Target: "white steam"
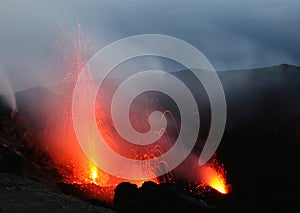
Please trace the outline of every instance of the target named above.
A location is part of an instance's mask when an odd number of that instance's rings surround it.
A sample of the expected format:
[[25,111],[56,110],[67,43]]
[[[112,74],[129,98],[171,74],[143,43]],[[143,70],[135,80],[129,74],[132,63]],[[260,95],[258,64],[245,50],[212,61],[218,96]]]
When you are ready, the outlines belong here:
[[10,107],[12,111],[13,112],[17,112],[18,110],[15,94],[8,77],[3,67],[0,64],[0,94],[2,94],[5,100]]

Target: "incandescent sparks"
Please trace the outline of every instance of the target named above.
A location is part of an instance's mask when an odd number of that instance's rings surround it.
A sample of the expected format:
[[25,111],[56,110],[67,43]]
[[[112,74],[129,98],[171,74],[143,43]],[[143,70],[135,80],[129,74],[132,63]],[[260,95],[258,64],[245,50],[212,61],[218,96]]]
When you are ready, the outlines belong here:
[[[78,142],[74,131],[71,110],[72,96],[74,88],[73,81],[76,81],[89,57],[94,54],[94,48],[89,48],[90,44],[90,37],[81,35],[81,30],[79,24],[77,37],[73,40],[71,49],[62,49],[63,55],[60,61],[58,72],[63,75],[62,83],[65,83],[62,88],[64,94],[52,103],[57,103],[55,107],[58,107],[56,113],[51,112],[51,116],[47,121],[47,134],[44,139],[49,146],[49,151],[57,162],[57,164],[62,164],[65,166],[58,169],[62,178],[65,183],[86,185],[87,184],[95,185],[108,189],[100,193],[93,191],[98,199],[112,199],[111,195],[115,186],[122,182],[127,181],[140,186],[147,181],[152,181],[156,183],[174,181],[172,174],[167,174],[165,178],[161,177],[136,181],[121,179],[108,174],[101,170],[85,156]],[[112,121],[109,115],[110,108],[105,104],[109,98],[105,97],[108,94],[100,94],[104,96],[98,97],[95,108],[96,120],[99,130],[107,143],[112,149],[129,158],[140,160],[155,159],[167,150],[172,146],[171,139],[168,134],[161,138],[161,144],[151,145],[144,147],[137,147],[129,144],[125,141],[121,139],[114,129]],[[229,188],[226,184],[226,179],[224,174],[213,165],[208,166],[204,165],[200,172],[201,180],[204,184],[209,186],[224,194],[229,193]],[[140,117],[145,116],[138,114],[139,110],[135,109],[133,105],[132,111],[136,113],[133,114],[132,125],[143,131],[147,130],[148,126]],[[148,172],[153,173],[160,169],[166,170],[168,166],[167,162],[161,161],[152,165],[145,164],[145,168]],[[94,136],[89,132],[90,126],[90,122],[86,120],[86,124],[81,127],[86,131],[86,139]],[[91,80],[84,85],[85,94],[90,94],[90,89],[94,86]],[[91,144],[90,150],[93,150],[94,158],[98,157],[99,153]],[[164,109],[164,113],[173,117],[172,112]],[[87,104],[89,95],[85,96],[87,100],[82,100]],[[115,162],[106,162],[110,164]],[[148,102],[153,102],[153,99]]]

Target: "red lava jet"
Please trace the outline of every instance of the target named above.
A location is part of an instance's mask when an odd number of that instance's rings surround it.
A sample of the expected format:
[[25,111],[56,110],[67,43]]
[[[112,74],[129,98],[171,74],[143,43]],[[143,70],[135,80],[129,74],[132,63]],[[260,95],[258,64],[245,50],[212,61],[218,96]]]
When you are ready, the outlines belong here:
[[[72,97],[76,81],[79,75],[90,57],[96,52],[90,35],[84,35],[81,30],[80,25],[78,25],[77,36],[74,37],[72,33],[67,33],[61,32],[58,44],[58,59],[57,72],[62,78],[61,85],[53,89],[55,92],[49,98],[48,112],[49,114],[46,121],[45,128],[41,139],[45,149],[52,157],[61,177],[61,181],[67,184],[74,184],[78,186],[82,192],[87,194],[95,198],[111,203],[113,199],[114,189],[119,183],[126,181],[136,184],[140,186],[146,181],[152,181],[156,183],[169,182],[174,182],[175,178],[171,172],[163,177],[141,180],[137,181],[127,180],[115,177],[102,171],[86,157],[79,144],[74,131],[72,117]],[[120,144],[126,143],[121,137],[117,135],[110,116],[109,117],[110,109],[106,103],[107,100],[105,95],[98,94],[95,110],[96,118],[99,130],[107,143],[111,148],[125,156],[134,159],[146,159],[155,158],[167,150],[172,146],[171,140],[167,134],[160,139],[159,143],[152,144],[142,148],[135,145],[130,145],[126,144],[126,149],[120,148]],[[226,184],[225,174],[213,165],[205,165],[201,170],[200,176],[202,180],[201,184],[212,187],[221,193],[225,194],[229,192],[229,188]],[[156,169],[163,169],[167,168],[167,162],[158,162],[157,165],[146,165],[144,168],[154,173]],[[134,126],[139,127],[145,130],[148,128],[147,122],[143,123],[137,116],[132,121]],[[96,157],[97,152],[91,143],[91,149]],[[91,86],[92,82],[87,82],[86,89],[88,90]],[[167,109],[164,113],[172,115]],[[70,45],[65,43],[71,39]]]

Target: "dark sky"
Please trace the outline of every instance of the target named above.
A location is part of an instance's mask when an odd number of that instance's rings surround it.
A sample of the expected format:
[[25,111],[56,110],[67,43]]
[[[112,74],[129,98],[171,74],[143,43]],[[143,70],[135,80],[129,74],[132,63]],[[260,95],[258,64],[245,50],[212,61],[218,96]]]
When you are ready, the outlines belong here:
[[55,73],[53,62],[53,49],[58,37],[58,33],[61,28],[66,32],[75,32],[78,23],[82,25],[82,30],[92,36],[98,51],[107,44],[130,35],[149,33],[165,34],[183,39],[198,48],[210,61],[216,70],[237,69],[268,66],[284,63],[300,66],[300,0],[285,1],[273,0],[193,0],[189,1],[183,0],[120,0],[116,1],[92,0],[63,1],[59,0],[46,1],[40,0],[29,0],[25,1],[13,0],[2,0],[0,8],[0,89],[1,92],[1,82],[9,80],[14,90],[20,90],[35,86],[42,86],[48,83]]

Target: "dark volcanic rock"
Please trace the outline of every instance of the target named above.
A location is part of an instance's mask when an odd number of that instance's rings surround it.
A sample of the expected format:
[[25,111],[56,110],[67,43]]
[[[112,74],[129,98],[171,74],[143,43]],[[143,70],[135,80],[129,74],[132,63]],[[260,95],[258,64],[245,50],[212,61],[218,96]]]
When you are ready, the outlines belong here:
[[4,143],[1,143],[0,146],[0,172],[6,172],[16,174],[22,174],[22,161],[21,156],[17,153],[10,150],[9,149]]
[[104,207],[92,205],[91,203],[83,201],[78,198],[64,194],[50,185],[46,184],[35,179],[22,176],[23,177],[12,174],[6,173],[0,173],[0,212],[12,212],[10,213],[19,212],[45,213],[49,212],[64,213],[74,212],[72,213],[87,212],[95,212],[99,213],[103,212],[110,213],[115,212],[111,209]]
[[126,182],[121,183],[117,186],[115,190],[114,205],[116,209],[120,212],[179,212],[213,212],[216,210],[214,207],[207,205],[204,201],[185,194],[181,191],[173,184],[169,183],[163,184],[156,184],[150,181],[145,183],[138,189],[137,185]]

